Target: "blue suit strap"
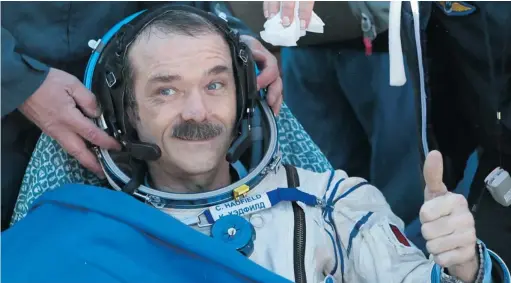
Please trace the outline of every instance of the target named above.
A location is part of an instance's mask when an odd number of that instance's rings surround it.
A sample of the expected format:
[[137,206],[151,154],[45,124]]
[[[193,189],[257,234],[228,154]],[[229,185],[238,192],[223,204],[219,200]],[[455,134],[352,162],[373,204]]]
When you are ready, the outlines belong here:
[[278,189],[271,191],[267,193],[269,199],[272,205],[273,206],[282,201],[298,201],[310,206],[314,206],[318,205],[318,199],[314,196],[310,194],[306,193],[295,188],[278,188]]
[[248,175],[248,172],[244,165],[239,160],[235,162],[231,164],[231,165],[237,173],[240,180],[241,179],[242,179]]

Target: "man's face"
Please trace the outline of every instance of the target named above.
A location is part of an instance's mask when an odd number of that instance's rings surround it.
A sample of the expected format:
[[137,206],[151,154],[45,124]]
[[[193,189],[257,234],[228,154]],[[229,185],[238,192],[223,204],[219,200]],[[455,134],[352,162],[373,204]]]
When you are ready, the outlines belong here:
[[163,170],[190,175],[198,175],[212,171],[221,161],[225,162],[225,156],[233,137],[232,135],[236,117],[236,89],[229,46],[220,35],[211,34],[192,37],[183,35],[167,34],[153,29],[149,37],[144,35],[131,47],[130,58],[134,73],[134,91],[138,109],[139,119],[136,126],[139,137],[142,141],[156,144],[162,149],[162,157],[156,162]]

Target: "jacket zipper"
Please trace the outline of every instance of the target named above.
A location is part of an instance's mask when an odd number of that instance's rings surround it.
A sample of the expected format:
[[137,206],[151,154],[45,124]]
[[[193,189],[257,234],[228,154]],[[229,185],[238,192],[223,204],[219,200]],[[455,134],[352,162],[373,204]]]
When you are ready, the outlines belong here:
[[297,203],[293,202],[292,204],[294,215],[294,221],[295,225],[294,232],[294,261],[295,283],[307,283],[306,277],[304,260],[305,254],[305,245],[306,241],[305,230],[305,216],[303,210]]

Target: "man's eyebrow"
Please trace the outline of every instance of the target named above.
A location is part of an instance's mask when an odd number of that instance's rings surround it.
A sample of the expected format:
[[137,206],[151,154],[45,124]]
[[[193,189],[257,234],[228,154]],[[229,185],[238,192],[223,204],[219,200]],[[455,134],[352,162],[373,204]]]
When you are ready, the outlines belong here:
[[168,83],[174,81],[183,79],[182,78],[182,77],[178,75],[160,74],[158,74],[151,77],[150,78],[148,82],[159,82]]
[[[157,74],[149,78],[148,83],[155,82],[169,83],[177,80],[181,80],[183,78],[179,75],[161,74]],[[229,72],[229,68],[227,66],[221,65],[217,65],[206,72],[207,75],[215,75]]]
[[229,68],[227,66],[223,65],[218,65],[208,70],[207,73],[209,75],[215,75],[223,73],[225,73],[229,72]]

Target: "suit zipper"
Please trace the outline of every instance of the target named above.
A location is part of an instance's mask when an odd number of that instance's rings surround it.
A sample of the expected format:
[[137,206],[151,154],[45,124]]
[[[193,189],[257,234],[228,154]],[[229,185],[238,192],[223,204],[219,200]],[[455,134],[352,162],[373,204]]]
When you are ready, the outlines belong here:
[[295,225],[294,230],[294,261],[295,283],[307,283],[306,277],[305,266],[304,262],[306,238],[305,233],[305,216],[303,210],[297,203],[294,202],[292,203],[294,215],[294,221]]
[[[305,260],[306,228],[305,215],[303,210],[296,202],[292,202],[292,206],[294,215],[294,234],[293,249],[294,267],[295,283],[306,283],[307,281],[306,277],[305,264],[304,258]],[[284,164],[286,171],[286,175],[287,179],[288,187],[292,188],[296,188],[300,186],[299,176],[295,167],[288,164]]]

